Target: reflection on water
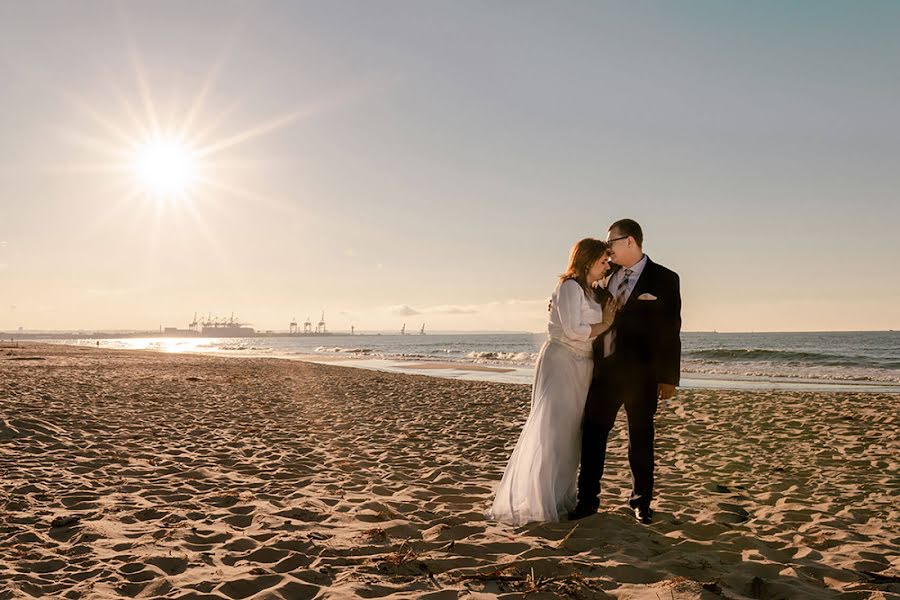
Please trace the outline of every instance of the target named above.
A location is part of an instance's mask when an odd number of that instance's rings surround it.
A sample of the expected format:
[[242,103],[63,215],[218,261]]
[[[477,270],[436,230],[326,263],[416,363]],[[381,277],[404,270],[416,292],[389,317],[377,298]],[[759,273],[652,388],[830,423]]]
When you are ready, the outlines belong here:
[[212,338],[120,338],[122,339],[102,340],[98,343],[92,340],[77,340],[77,345],[96,345],[105,348],[128,350],[149,350],[172,353],[195,352],[205,352],[210,350],[212,346]]

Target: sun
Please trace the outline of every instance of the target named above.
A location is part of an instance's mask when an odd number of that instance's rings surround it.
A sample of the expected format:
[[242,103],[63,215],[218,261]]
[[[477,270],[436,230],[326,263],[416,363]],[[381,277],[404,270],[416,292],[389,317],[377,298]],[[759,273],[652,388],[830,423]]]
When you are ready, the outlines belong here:
[[137,146],[133,161],[133,170],[137,181],[141,188],[159,198],[167,198],[186,195],[196,179],[198,166],[194,150],[174,137],[156,137],[146,140]]
[[57,90],[61,98],[73,106],[81,117],[75,122],[90,124],[89,130],[71,129],[64,136],[79,148],[81,159],[60,167],[63,171],[94,176],[109,201],[84,232],[86,236],[129,221],[147,238],[150,257],[171,232],[185,233],[185,239],[203,238],[218,255],[225,256],[210,221],[213,212],[229,208],[241,210],[263,206],[287,214],[294,215],[298,205],[293,197],[280,198],[254,189],[259,175],[257,169],[277,165],[282,159],[239,150],[243,144],[312,118],[347,101],[342,93],[329,100],[320,100],[237,126],[245,118],[236,112],[243,99],[219,94],[222,103],[211,101],[216,81],[224,66],[224,57],[217,61],[185,103],[185,90],[171,89],[164,104],[151,85],[139,53],[130,41],[126,52],[130,58],[135,86],[130,90],[111,80],[100,105],[70,89]]

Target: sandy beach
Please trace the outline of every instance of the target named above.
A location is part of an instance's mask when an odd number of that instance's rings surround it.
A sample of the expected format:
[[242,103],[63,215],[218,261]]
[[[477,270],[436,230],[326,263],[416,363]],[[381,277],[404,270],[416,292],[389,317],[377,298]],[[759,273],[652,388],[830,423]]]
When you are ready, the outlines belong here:
[[600,514],[581,521],[511,527],[486,521],[483,516],[528,411],[531,390],[524,385],[452,380],[264,358],[240,359],[36,344],[0,347],[0,599],[37,597],[296,598],[392,597],[401,598],[830,598],[900,598],[900,394],[683,391],[657,414],[657,496],[655,524],[639,526],[625,506],[630,487],[623,414],[612,439]]

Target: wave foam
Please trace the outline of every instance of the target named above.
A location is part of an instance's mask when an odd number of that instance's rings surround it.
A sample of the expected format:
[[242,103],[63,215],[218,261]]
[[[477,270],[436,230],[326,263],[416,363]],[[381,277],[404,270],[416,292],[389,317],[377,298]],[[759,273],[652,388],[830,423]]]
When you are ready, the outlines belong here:
[[483,351],[474,351],[466,354],[465,358],[477,361],[499,361],[519,363],[527,362],[532,363],[536,360],[538,355],[536,353],[524,352]]
[[354,347],[356,348],[334,347],[330,347],[320,346],[315,349],[315,353],[335,353],[354,354],[369,355],[375,351],[370,348]]

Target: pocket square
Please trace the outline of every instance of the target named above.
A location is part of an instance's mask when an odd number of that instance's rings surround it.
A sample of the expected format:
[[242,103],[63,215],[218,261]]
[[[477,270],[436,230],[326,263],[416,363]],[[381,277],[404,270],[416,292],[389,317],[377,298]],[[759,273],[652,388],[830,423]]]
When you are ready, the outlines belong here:
[[658,298],[655,296],[649,293],[642,293],[638,298],[638,300],[647,301],[657,300]]

